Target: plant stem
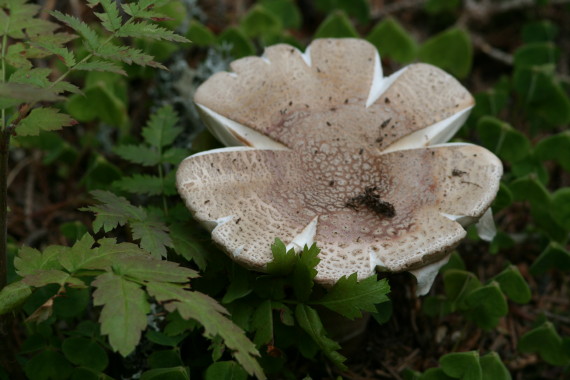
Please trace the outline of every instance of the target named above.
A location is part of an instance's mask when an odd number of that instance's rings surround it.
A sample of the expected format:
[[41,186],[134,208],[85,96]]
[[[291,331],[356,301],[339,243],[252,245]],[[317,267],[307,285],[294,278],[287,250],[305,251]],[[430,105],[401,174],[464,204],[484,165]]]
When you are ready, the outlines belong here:
[[10,128],[3,128],[0,132],[0,291],[7,285],[7,202],[7,188],[8,166],[8,157],[10,137]]
[[[0,290],[2,290],[7,284],[7,219],[8,215],[7,210],[7,188],[8,166],[8,155],[11,129],[6,125],[6,110],[2,108],[0,116],[0,207]],[[0,61],[1,65],[0,78],[0,83],[6,83],[6,64],[5,59],[7,50],[8,38],[8,33],[10,22],[10,17],[5,25],[2,37],[2,43],[0,51]]]

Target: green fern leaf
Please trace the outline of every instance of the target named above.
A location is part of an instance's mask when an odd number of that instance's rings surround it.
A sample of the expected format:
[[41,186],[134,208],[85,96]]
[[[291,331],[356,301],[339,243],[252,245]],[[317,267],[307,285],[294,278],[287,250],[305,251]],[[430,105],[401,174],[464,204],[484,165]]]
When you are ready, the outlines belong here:
[[140,339],[142,331],[146,328],[147,322],[146,316],[150,309],[147,301],[145,292],[141,289],[141,285],[131,282],[119,275],[112,273],[105,273],[97,277],[92,284],[97,288],[93,294],[94,305],[99,306],[103,306],[100,316],[99,321],[101,325],[101,334],[108,335],[110,345],[114,350],[119,352],[122,356],[126,356],[134,350]]
[[184,37],[177,34],[172,31],[150,23],[145,21],[138,22],[126,24],[116,33],[120,37],[125,37],[148,38],[158,40],[163,40],[186,43],[190,41]]
[[141,19],[160,19],[165,17],[164,15],[153,10],[158,6],[155,0],[140,0],[140,1],[122,5],[123,10],[128,14],[134,18]]
[[187,150],[180,148],[174,147],[167,150],[163,153],[162,161],[166,163],[170,163],[174,165],[178,165],[184,159],[189,155]]
[[218,335],[224,340],[224,344],[233,351],[235,358],[250,375],[254,375],[259,379],[264,379],[265,377],[261,368],[255,359],[259,354],[256,349],[254,344],[246,337],[244,332],[227,318],[227,311],[215,300],[204,294],[198,292],[188,291],[177,285],[165,283],[151,282],[147,285],[147,291],[158,301],[163,303],[165,308],[171,312],[178,311],[181,317],[187,320],[194,319],[201,323],[204,327],[204,335],[211,338]]
[[154,113],[151,117],[146,127],[142,129],[142,134],[146,143],[156,148],[160,149],[173,143],[176,137],[182,132],[182,128],[175,126],[178,122],[178,116],[170,105],[166,105]]
[[119,46],[108,43],[108,44],[100,46],[95,50],[92,51],[93,54],[99,57],[111,60],[116,60],[130,64],[134,63],[141,66],[147,66],[165,69],[167,68],[160,63],[153,61],[154,57],[144,53],[141,50],[126,46]]
[[[42,34],[30,38],[30,42],[34,44],[36,43],[40,44],[43,43],[51,45],[61,46],[73,40],[78,38],[78,36],[74,34],[63,32],[58,33]],[[33,58],[37,58],[33,55],[39,53],[33,50],[32,51],[28,50],[27,55]],[[45,51],[43,54],[45,55]]]
[[60,94],[65,92],[69,92],[75,94],[82,94],[82,92],[80,88],[68,82],[64,81],[60,81],[51,86],[51,88],[56,94]]
[[95,242],[93,238],[90,234],[86,233],[83,237],[76,242],[70,249],[62,251],[59,257],[59,261],[62,266],[69,272],[73,272],[81,268],[84,264],[93,254],[94,249],[92,248]]
[[21,305],[32,293],[32,289],[21,281],[17,281],[6,286],[0,291],[0,316],[15,309]]
[[93,8],[99,4],[101,4],[105,12],[101,13],[93,12],[101,21],[104,28],[110,32],[115,32],[121,28],[122,22],[119,11],[114,0],[88,0],[88,3],[91,8]]
[[114,148],[114,152],[119,155],[123,159],[133,163],[145,166],[154,166],[158,165],[161,161],[160,153],[154,149],[145,146],[139,145],[120,145]]
[[75,66],[76,62],[74,53],[66,48],[54,43],[51,43],[43,41],[41,42],[34,42],[33,45],[38,47],[48,52],[57,56],[67,67],[71,67]]
[[330,291],[318,301],[312,303],[324,306],[350,319],[361,317],[361,310],[372,312],[376,311],[376,304],[388,301],[387,294],[390,288],[386,280],[377,281],[375,275],[358,282],[356,272],[348,277],[344,276],[340,278]]
[[85,62],[80,63],[75,66],[74,69],[79,70],[90,71],[94,71],[111,72],[126,76],[127,74],[122,67],[112,62],[102,60],[92,59],[91,61]]
[[81,35],[85,39],[87,50],[96,50],[99,45],[99,37],[95,30],[85,23],[77,18],[70,15],[64,14],[58,11],[54,11],[50,14],[58,20],[64,23],[73,29]]
[[93,228],[96,232],[102,229],[106,232],[108,232],[119,226],[123,226],[130,220],[143,220],[148,216],[142,208],[133,206],[130,202],[123,197],[117,196],[111,192],[99,190],[96,190],[91,192],[95,199],[102,204],[84,208],[81,210],[93,212],[97,215],[93,224]]
[[137,221],[129,222],[134,240],[140,240],[140,246],[156,258],[166,257],[167,253],[166,247],[173,247],[173,243],[171,238],[168,233],[169,231],[167,227],[162,222],[149,220]]
[[170,226],[170,235],[173,241],[174,248],[175,252],[189,261],[194,261],[200,270],[204,271],[207,266],[207,259],[206,259],[208,252],[198,241],[194,240],[189,232],[191,227],[181,224],[175,224]]
[[26,26],[25,30],[26,34],[29,39],[34,40],[38,36],[53,35],[55,31],[60,27],[59,25],[50,21],[39,18],[33,18],[26,21]]
[[143,194],[151,196],[164,194],[165,195],[172,195],[176,194],[176,189],[174,181],[167,180],[170,178],[161,178],[157,176],[142,174],[136,174],[129,177],[125,177],[117,181],[113,182],[113,186],[117,186],[121,190],[134,194]]
[[47,131],[58,130],[66,126],[75,125],[77,122],[68,115],[66,114],[59,113],[59,110],[52,108],[39,107],[32,110],[29,115],[16,126],[16,133],[20,136],[37,136],[40,131]]

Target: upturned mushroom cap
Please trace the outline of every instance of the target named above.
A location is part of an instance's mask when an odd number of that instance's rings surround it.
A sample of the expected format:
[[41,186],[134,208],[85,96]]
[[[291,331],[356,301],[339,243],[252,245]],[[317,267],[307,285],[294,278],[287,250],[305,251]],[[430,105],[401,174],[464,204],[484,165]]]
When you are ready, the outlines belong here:
[[178,189],[195,218],[211,230],[213,239],[236,261],[262,271],[272,259],[270,244],[277,236],[296,250],[317,241],[321,250],[316,281],[331,285],[342,276],[357,272],[360,279],[367,277],[376,271],[412,271],[423,285],[429,285],[437,267],[466,234],[464,226],[478,220],[488,209],[498,190],[502,169],[500,161],[484,148],[467,144],[438,144],[448,140],[465,121],[474,99],[454,78],[431,65],[413,64],[387,78],[383,78],[379,57],[374,47],[365,41],[350,39],[315,40],[304,54],[286,44],[269,47],[262,58],[252,57],[241,59],[232,64],[233,73],[217,73],[198,89],[195,100],[208,126],[226,144],[247,146],[220,149],[197,154],[184,160],[177,172]]

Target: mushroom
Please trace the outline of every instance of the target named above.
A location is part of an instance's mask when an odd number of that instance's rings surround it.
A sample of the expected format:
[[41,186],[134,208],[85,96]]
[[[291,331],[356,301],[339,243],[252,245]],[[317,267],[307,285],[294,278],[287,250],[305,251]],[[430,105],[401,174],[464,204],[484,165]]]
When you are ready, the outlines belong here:
[[414,64],[383,78],[379,55],[371,44],[358,39],[321,39],[313,42],[304,53],[284,44],[268,47],[263,57],[248,57],[232,62],[233,73],[217,73],[197,90],[195,101],[208,127],[225,145],[241,145],[198,153],[184,160],[177,171],[177,188],[195,218],[211,231],[213,240],[235,260],[261,272],[272,259],[270,244],[277,236],[297,250],[316,241],[321,249],[316,282],[331,286],[341,277],[356,273],[363,279],[378,271],[410,271],[418,280],[418,294],[426,294],[440,266],[446,262],[450,253],[466,235],[465,227],[481,218],[491,223],[490,206],[498,190],[502,167],[498,158],[482,147],[461,143],[444,143],[452,137],[465,120],[474,103],[470,94],[454,78],[437,68],[424,64]]

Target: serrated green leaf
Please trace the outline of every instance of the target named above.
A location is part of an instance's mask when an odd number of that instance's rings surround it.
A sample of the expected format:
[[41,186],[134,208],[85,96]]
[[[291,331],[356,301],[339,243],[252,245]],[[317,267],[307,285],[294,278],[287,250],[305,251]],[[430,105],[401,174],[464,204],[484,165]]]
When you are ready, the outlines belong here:
[[12,104],[15,105],[22,103],[32,103],[46,101],[51,102],[64,99],[51,89],[45,89],[34,85],[18,83],[0,83],[0,98],[6,98],[14,100]]
[[340,346],[337,342],[327,337],[327,335],[317,312],[309,306],[302,304],[297,304],[295,311],[295,317],[300,327],[306,332],[307,332],[314,342],[318,345],[325,355],[330,360],[341,369],[346,369],[346,366],[342,363],[347,359],[337,352],[340,348]]
[[518,343],[518,351],[525,353],[538,353],[543,360],[552,365],[562,366],[566,366],[570,364],[570,356],[563,350],[563,340],[558,334],[552,323],[546,321],[545,323],[526,333],[521,337]]
[[75,243],[71,248],[72,249],[64,250],[59,256],[59,261],[63,267],[69,272],[73,272],[80,268],[85,261],[87,261],[92,254],[92,247],[95,242],[93,238],[90,234],[84,234],[82,238]]
[[382,57],[389,57],[401,63],[408,63],[415,59],[418,49],[418,44],[406,30],[394,18],[386,18],[377,24],[366,38],[371,43],[376,47]]
[[110,269],[113,263],[120,258],[135,256],[147,256],[148,253],[135,244],[123,242],[124,243],[118,243],[113,239],[103,239],[98,241],[99,246],[92,250],[88,256],[83,258],[84,259],[78,267],[78,269]]
[[40,131],[47,131],[58,130],[66,126],[71,126],[76,124],[77,122],[68,115],[61,113],[57,109],[53,108],[38,107],[33,109],[28,116],[21,121],[16,127],[16,133],[20,136],[37,136]]
[[95,56],[110,60],[117,60],[128,64],[132,64],[134,63],[141,66],[147,66],[166,69],[162,64],[154,61],[154,57],[145,53],[141,50],[127,46],[118,46],[110,43],[100,46],[95,50],[92,51]]
[[272,304],[271,300],[265,300],[256,308],[253,314],[252,319],[252,327],[255,332],[254,342],[257,346],[261,346],[269,343],[273,341],[274,336],[273,327],[274,324],[273,319],[273,315]]
[[178,135],[182,132],[182,128],[175,126],[178,122],[178,117],[175,111],[169,104],[161,108],[152,114],[147,124],[142,130],[142,134],[146,143],[151,146],[160,149],[172,144]]
[[6,63],[16,68],[23,69],[31,69],[33,66],[29,59],[34,58],[29,56],[30,51],[27,48],[23,43],[15,43],[8,46],[5,59]]
[[120,156],[123,159],[133,163],[145,166],[155,166],[159,164],[161,160],[160,154],[157,150],[150,147],[145,146],[141,145],[119,145],[114,148],[114,152]]
[[86,71],[93,71],[110,72],[122,75],[127,76],[127,74],[122,67],[112,62],[108,61],[95,59],[92,59],[86,62],[81,62],[77,64],[74,68],[75,70]]
[[93,223],[93,227],[96,232],[102,229],[106,232],[108,232],[120,225],[121,226],[125,225],[130,220],[143,220],[148,216],[142,208],[133,206],[130,202],[123,197],[119,197],[112,193],[107,191],[96,190],[91,192],[94,197],[100,204],[95,206],[91,206],[81,209],[84,211],[89,211],[96,214],[96,218]]
[[551,241],[547,247],[542,252],[538,258],[533,263],[530,268],[531,273],[535,275],[540,275],[551,269],[556,269],[564,271],[570,270],[570,252],[565,249],[562,245]]
[[131,282],[120,276],[110,273],[104,273],[96,278],[92,284],[97,288],[93,294],[93,301],[95,306],[103,306],[99,319],[101,326],[101,334],[109,336],[109,342],[114,351],[118,351],[122,356],[126,356],[132,352],[140,340],[141,332],[147,327],[147,319],[146,315],[150,310],[145,293],[138,284]]
[[67,67],[71,68],[76,65],[76,60],[74,52],[64,47],[54,43],[50,43],[46,41],[34,42],[34,46],[38,47],[48,52],[57,56]]
[[156,7],[155,1],[149,0],[141,0],[141,1],[128,4],[122,4],[122,7],[125,12],[126,13],[134,18],[157,19],[163,18],[164,15],[154,10]]
[[19,250],[18,255],[14,260],[14,264],[17,274],[23,277],[34,273],[40,270],[55,269],[61,269],[62,267],[58,259],[62,252],[70,248],[64,247],[52,245],[42,252],[39,251],[33,248],[24,246]]
[[85,284],[80,280],[71,276],[69,273],[60,270],[50,269],[45,270],[41,270],[29,275],[25,276],[22,281],[26,284],[30,286],[37,287],[42,287],[48,284],[56,284],[63,285],[67,283],[71,285],[78,286],[85,286]]
[[482,370],[482,380],[511,380],[511,375],[499,356],[496,352],[490,352],[482,357],[481,356],[479,360]]
[[296,263],[292,273],[293,283],[293,289],[297,300],[304,302],[308,300],[312,292],[314,282],[313,280],[317,273],[316,267],[320,260],[318,257],[320,250],[314,242],[310,247],[305,246],[302,252],[299,253],[299,258]]
[[195,241],[189,233],[190,227],[180,224],[174,224],[170,226],[170,235],[173,242],[174,250],[181,256],[190,261],[194,261],[200,270],[203,271],[207,268],[207,261],[206,256],[208,253],[206,249],[199,242]]
[[143,194],[151,196],[164,194],[165,195],[172,195],[176,194],[176,190],[174,184],[170,184],[165,183],[165,179],[156,176],[141,174],[136,174],[129,177],[124,177],[117,181],[113,182],[113,186],[116,186],[120,189],[127,192],[137,194]]
[[285,245],[280,239],[276,238],[274,243],[271,247],[273,257],[272,261],[267,264],[266,271],[267,273],[280,276],[290,274],[293,270],[298,260],[298,256],[293,249],[287,250]]
[[170,163],[174,165],[178,165],[185,158],[189,156],[188,150],[186,149],[179,148],[175,147],[172,147],[172,148],[165,150],[162,157],[162,161],[166,163]]
[[103,8],[104,12],[100,13],[95,12],[95,14],[101,21],[103,27],[107,30],[111,32],[117,31],[121,27],[122,21],[116,3],[112,0],[88,0],[88,3],[91,8],[93,8],[99,4],[101,4]]
[[17,39],[23,39],[26,37],[25,30],[32,23],[40,9],[40,6],[36,4],[25,4],[19,1],[10,1],[4,5],[9,17],[10,22],[4,24],[2,32],[12,38]]
[[155,221],[146,219],[141,221],[130,221],[129,223],[134,240],[140,240],[140,246],[156,258],[165,257],[167,254],[166,247],[173,247],[173,243],[168,233],[169,231],[167,227],[160,221]]
[[358,38],[358,33],[344,11],[336,11],[332,13],[320,24],[315,33],[314,38]]
[[109,360],[106,352],[97,342],[92,339],[84,338],[85,337],[72,336],[64,340],[62,344],[62,350],[67,359],[75,365],[85,367],[97,371],[102,371],[107,367]]
[[459,379],[466,380],[482,380],[482,369],[479,360],[479,354],[475,351],[468,352],[460,352],[447,354],[442,356],[439,361],[442,368],[446,375]]
[[342,276],[332,288],[320,300],[311,303],[324,306],[350,319],[358,318],[362,316],[361,311],[376,312],[376,304],[388,301],[387,293],[389,292],[390,288],[386,280],[382,280],[378,281],[375,276],[372,276],[360,281],[357,280],[357,274],[353,273],[348,277]]
[[64,23],[73,29],[81,35],[85,39],[88,50],[95,50],[100,44],[98,35],[96,31],[88,25],[79,19],[73,16],[64,14],[56,10],[49,13],[58,20]]
[[494,277],[494,281],[498,282],[503,292],[513,301],[520,304],[528,303],[531,299],[532,294],[527,283],[516,266],[510,264],[506,269],[496,276]]
[[145,21],[138,22],[135,22],[123,25],[117,32],[117,36],[122,37],[148,38],[156,40],[162,40],[186,43],[190,41],[184,37],[177,34],[170,30],[158,26]]
[[466,77],[471,70],[473,51],[471,40],[469,35],[465,30],[458,28],[451,28],[431,38],[422,45],[419,51],[419,58],[421,61],[435,65],[451,73],[459,78]]
[[194,270],[180,266],[174,262],[159,260],[155,259],[148,255],[144,256],[137,256],[119,257],[114,261],[113,266],[114,270],[119,271],[121,275],[126,276],[143,281],[148,281],[182,283],[188,282],[189,278],[193,278],[198,277],[198,273]]
[[21,69],[14,71],[7,82],[13,83],[17,83],[28,84],[42,88],[47,87],[51,83],[48,78],[52,71],[48,68],[36,68],[32,69]]
[[262,370],[255,358],[259,354],[256,349],[254,344],[248,340],[243,331],[226,318],[227,311],[218,303],[213,299],[204,294],[186,290],[178,286],[170,284],[152,282],[147,285],[147,289],[150,295],[154,297],[160,302],[164,303],[164,307],[171,312],[177,310],[184,319],[194,319],[201,323],[204,327],[204,334],[208,337],[212,337],[218,335],[222,337],[225,345],[233,351],[236,359],[249,374],[261,379],[265,378]]
[[22,281],[18,281],[5,286],[0,292],[0,316],[14,310],[20,306],[32,293],[32,291],[30,287]]

